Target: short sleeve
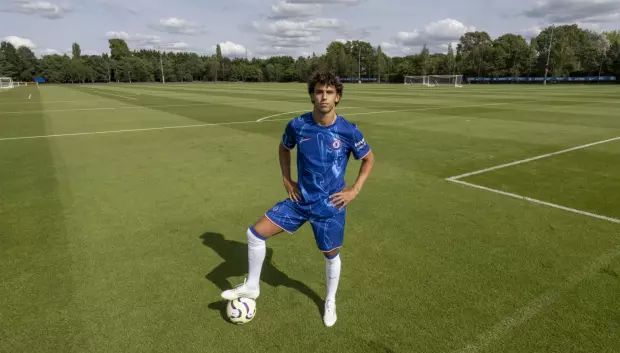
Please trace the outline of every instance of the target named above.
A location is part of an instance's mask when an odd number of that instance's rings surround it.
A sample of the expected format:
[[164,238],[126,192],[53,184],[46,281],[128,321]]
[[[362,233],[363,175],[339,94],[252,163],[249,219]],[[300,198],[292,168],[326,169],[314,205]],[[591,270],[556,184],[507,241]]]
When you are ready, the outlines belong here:
[[355,159],[358,160],[366,156],[370,151],[370,147],[366,141],[361,131],[355,126],[353,130],[352,143],[351,148]]
[[282,144],[289,150],[294,148],[296,144],[296,135],[295,130],[293,126],[293,121],[290,121],[286,126],[282,139]]

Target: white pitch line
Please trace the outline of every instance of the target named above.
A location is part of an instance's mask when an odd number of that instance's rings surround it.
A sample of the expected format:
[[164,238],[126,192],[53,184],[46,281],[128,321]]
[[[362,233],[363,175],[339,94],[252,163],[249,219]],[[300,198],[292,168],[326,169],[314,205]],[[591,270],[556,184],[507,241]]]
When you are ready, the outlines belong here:
[[[67,100],[63,101],[45,101],[44,104],[67,103],[73,103],[94,102],[109,102],[109,100]],[[38,104],[42,103],[38,101],[36,102],[31,102],[24,100],[20,101],[2,102],[0,102],[0,105],[6,105],[13,104],[13,105],[29,103],[30,104]]]
[[508,316],[483,333],[477,336],[476,342],[470,344],[464,348],[458,351],[458,353],[475,353],[487,348],[492,344],[500,340],[513,329],[523,324],[542,312],[545,308],[556,302],[560,297],[564,293],[571,290],[581,282],[586,279],[590,278],[592,274],[596,273],[603,267],[609,264],[612,260],[620,255],[620,248],[615,248],[614,250],[601,255],[580,271],[575,273],[565,282],[558,287],[549,290],[544,293],[516,311],[512,316]]
[[[133,132],[148,131],[174,129],[189,128],[224,125],[241,124],[260,123],[287,120],[291,119],[288,117],[286,118],[266,120],[263,119],[247,121],[229,122],[186,125],[136,129],[116,130],[93,132],[48,135],[30,136],[4,138],[0,138],[0,141],[16,140],[45,138],[54,137],[75,136],[116,133]],[[106,108],[85,108],[85,110],[92,109],[118,109],[141,108],[148,108],[149,106],[132,106],[130,107]],[[361,115],[385,113],[387,111],[379,111],[375,112],[369,112],[348,114],[349,116],[356,115]],[[468,105],[470,106],[450,107],[451,108],[456,108],[482,106],[480,105]],[[492,103],[488,105],[511,104],[509,103]],[[173,105],[168,105],[164,106],[158,106],[161,107],[175,106]],[[278,115],[290,114],[288,113],[282,113]],[[431,109],[429,108],[418,108],[421,109]],[[206,105],[204,104],[195,104],[198,105]],[[187,105],[179,105],[183,107]],[[62,110],[54,110],[57,112]],[[354,107],[346,107],[349,108],[356,108]]]
[[[290,112],[280,113],[276,114],[260,118],[254,122],[260,122],[265,120],[269,118],[283,115],[297,113],[302,112],[306,112],[309,110],[305,109],[307,110],[292,111]],[[341,107],[340,109],[342,109]]]
[[107,110],[126,109],[154,108],[175,107],[187,107],[198,106],[211,105],[214,103],[197,103],[193,104],[184,104],[162,105],[158,105],[138,106],[134,105],[130,106],[110,107],[88,108],[66,109],[58,109],[50,110],[52,109],[40,110],[19,111],[5,112],[0,112],[0,114],[20,114],[56,112],[62,112],[85,111]]
[[22,111],[0,112],[0,116],[2,114],[27,114],[32,113],[53,112],[63,112],[82,111],[86,111],[107,110],[113,110],[118,108],[112,107],[100,107],[98,108],[86,108],[68,109],[46,110],[38,110]]
[[[260,118],[255,122],[261,122],[268,119],[269,118],[283,115],[297,113],[304,112],[308,112],[309,110],[307,109],[305,110],[301,110],[288,112],[271,115],[264,117]],[[341,107],[337,109],[339,110],[346,109],[358,109],[363,107]]]
[[137,100],[137,98],[129,97],[121,95],[104,92],[104,91],[93,88],[90,88],[99,93],[108,95],[113,96],[124,98],[132,100]]
[[461,108],[478,107],[499,105],[514,104],[525,103],[528,101],[521,101],[519,102],[505,102],[497,103],[479,104],[471,105],[453,106],[431,107],[419,108],[415,108],[399,110],[391,110],[383,111],[367,112],[348,114],[349,116],[354,115],[364,115],[384,113],[406,112],[411,111],[418,111],[437,110],[444,109]]
[[[513,104],[526,103],[531,101],[520,101],[518,102],[503,102],[497,103],[477,104],[473,105],[451,106],[431,107],[419,108],[415,108],[396,110],[377,111],[371,112],[367,112],[346,114],[347,116],[368,115],[372,114],[391,113],[399,112],[418,111],[435,110],[457,108],[481,107],[486,106]],[[303,111],[296,111],[284,113],[281,113],[258,119],[256,122],[264,121],[268,118],[282,115],[300,112],[305,112],[309,110],[305,110]],[[353,107],[348,107],[346,108],[337,108],[340,109],[355,108]],[[357,108],[363,108],[362,106]]]
[[[0,138],[0,141],[35,139],[57,137],[76,136],[119,133],[132,132],[150,131],[174,129],[193,128],[200,127],[225,125],[259,123],[253,120],[252,120],[250,121],[224,122],[220,123],[211,123],[187,125],[171,126],[148,128],[117,130],[113,130],[93,132],[72,133],[64,134],[45,135],[16,137],[4,138]],[[284,118],[280,119],[273,119],[266,122],[271,122],[284,120],[288,120],[290,118]]]
[[507,192],[467,182],[460,180],[448,178],[445,180],[449,181],[480,189],[519,199],[525,200],[534,203],[539,204],[566,211],[599,219],[607,221],[614,223],[620,223],[620,219],[613,218],[585,211],[567,207],[536,199]]
[[496,166],[484,169],[463,174],[447,178],[447,180],[453,181],[474,175],[480,174],[494,170],[495,170],[525,163],[540,159],[549,157],[560,154],[585,148],[618,140],[620,140],[620,136],[609,139],[591,143],[567,149],[555,152],[533,157],[517,161]]

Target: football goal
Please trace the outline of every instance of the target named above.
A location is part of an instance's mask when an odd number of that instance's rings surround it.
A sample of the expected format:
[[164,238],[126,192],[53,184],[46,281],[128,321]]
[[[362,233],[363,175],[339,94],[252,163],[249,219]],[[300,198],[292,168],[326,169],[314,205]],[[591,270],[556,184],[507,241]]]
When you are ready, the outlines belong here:
[[429,82],[428,80],[428,76],[405,76],[404,79],[404,84],[407,85],[419,85],[428,86]]
[[433,87],[441,85],[447,85],[457,87],[462,87],[462,75],[427,75],[423,76],[404,76],[404,85],[421,85],[429,87]]
[[8,77],[0,77],[0,89],[9,89],[14,88],[14,84],[12,79]]
[[432,86],[447,85],[457,87],[462,87],[462,81],[463,75],[429,75],[429,85]]

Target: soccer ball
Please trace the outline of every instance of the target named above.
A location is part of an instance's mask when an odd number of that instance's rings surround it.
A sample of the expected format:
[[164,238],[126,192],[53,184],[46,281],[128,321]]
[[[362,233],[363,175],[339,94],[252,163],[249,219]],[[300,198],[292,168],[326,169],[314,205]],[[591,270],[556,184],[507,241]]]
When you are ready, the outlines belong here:
[[244,324],[250,322],[253,318],[256,312],[256,303],[254,299],[241,297],[228,302],[226,310],[227,316],[232,323],[239,324]]

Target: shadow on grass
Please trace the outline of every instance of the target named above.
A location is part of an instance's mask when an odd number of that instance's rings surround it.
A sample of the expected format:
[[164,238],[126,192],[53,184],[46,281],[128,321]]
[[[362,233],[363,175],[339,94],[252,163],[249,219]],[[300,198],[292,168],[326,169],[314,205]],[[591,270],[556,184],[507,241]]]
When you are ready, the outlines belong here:
[[[206,278],[216,285],[222,291],[233,288],[233,286],[227,279],[231,277],[237,277],[246,275],[248,270],[247,248],[247,244],[232,240],[228,240],[220,233],[207,232],[200,236],[204,244],[214,250],[224,261],[207,274]],[[322,316],[324,301],[318,294],[302,282],[291,278],[272,264],[273,249],[267,247],[266,254],[261,273],[261,284],[265,283],[274,287],[279,286],[283,286],[297,290],[311,299],[317,306]],[[210,309],[219,311],[224,319],[227,320],[226,311],[226,301],[221,299],[208,305]]]

